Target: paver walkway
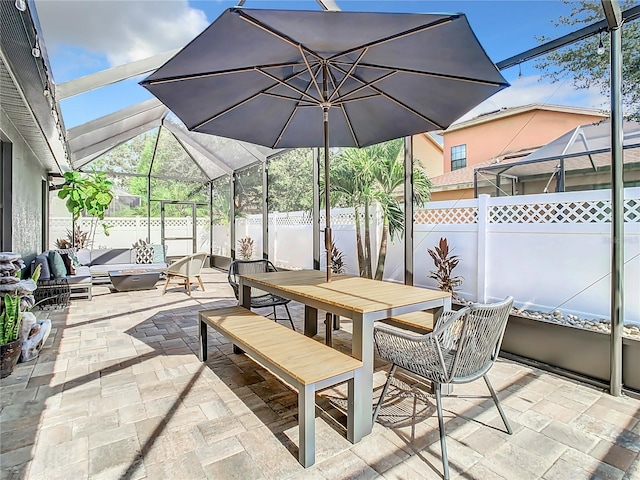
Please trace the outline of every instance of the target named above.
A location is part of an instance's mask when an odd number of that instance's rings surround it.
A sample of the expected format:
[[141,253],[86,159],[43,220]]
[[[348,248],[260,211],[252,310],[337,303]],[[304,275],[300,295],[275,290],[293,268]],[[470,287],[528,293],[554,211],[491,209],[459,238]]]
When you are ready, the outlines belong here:
[[[236,304],[224,274],[213,270],[204,271],[206,293],[196,289],[190,299],[180,287],[171,289],[162,297],[160,288],[142,292],[110,293],[106,287],[95,288],[93,301],[75,301],[67,311],[48,313],[55,327],[40,357],[32,363],[19,364],[11,376],[1,380],[0,455],[1,479],[210,479],[434,479],[441,478],[440,451],[433,399],[397,398],[384,407],[372,434],[354,446],[345,439],[342,389],[322,392],[316,422],[316,464],[305,471],[297,461],[297,396],[244,356],[233,355],[230,343],[210,331],[208,363],[202,364],[197,357],[197,312],[202,309]],[[592,387],[510,361],[500,360],[489,373],[515,432],[507,436],[491,399],[475,397],[488,394],[482,381],[456,388],[455,397],[443,399],[452,478],[466,479],[640,479],[640,401],[628,398],[614,398]],[[345,320],[334,338],[337,347],[350,352],[350,322]],[[378,361],[375,374],[376,398],[384,382],[387,365]],[[293,305],[292,312],[298,331],[302,327],[303,306]]]

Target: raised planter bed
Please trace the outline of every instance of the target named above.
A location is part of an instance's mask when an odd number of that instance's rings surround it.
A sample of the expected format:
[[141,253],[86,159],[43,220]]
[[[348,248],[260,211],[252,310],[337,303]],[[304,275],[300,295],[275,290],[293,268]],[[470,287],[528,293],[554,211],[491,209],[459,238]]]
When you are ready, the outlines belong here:
[[[602,332],[528,318],[511,314],[506,330],[501,351],[554,367],[607,384],[610,380],[610,336]],[[640,341],[626,337],[623,340],[623,383],[625,388],[640,392]]]

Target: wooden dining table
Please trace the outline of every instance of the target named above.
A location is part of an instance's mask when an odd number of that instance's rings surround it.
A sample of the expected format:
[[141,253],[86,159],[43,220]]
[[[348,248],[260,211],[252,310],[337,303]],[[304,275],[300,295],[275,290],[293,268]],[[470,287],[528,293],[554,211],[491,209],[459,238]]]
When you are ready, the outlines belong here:
[[362,370],[354,383],[352,401],[348,401],[348,412],[347,439],[355,444],[372,431],[374,348],[373,332],[374,322],[407,313],[441,307],[451,309],[451,294],[442,291],[346,275],[333,275],[329,283],[326,279],[326,273],[318,270],[299,270],[240,275],[240,304],[250,309],[251,289],[253,288],[272,293],[305,304],[304,332],[308,337],[317,334],[318,310],[323,310],[352,320],[352,356],[363,363]]

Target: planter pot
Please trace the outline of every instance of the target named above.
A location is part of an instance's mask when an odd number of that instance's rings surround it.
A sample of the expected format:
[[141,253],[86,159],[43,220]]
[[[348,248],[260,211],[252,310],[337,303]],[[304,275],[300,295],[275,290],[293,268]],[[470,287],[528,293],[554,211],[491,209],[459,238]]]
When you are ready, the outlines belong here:
[[21,354],[21,347],[22,341],[19,339],[0,346],[0,378],[5,378],[11,374]]

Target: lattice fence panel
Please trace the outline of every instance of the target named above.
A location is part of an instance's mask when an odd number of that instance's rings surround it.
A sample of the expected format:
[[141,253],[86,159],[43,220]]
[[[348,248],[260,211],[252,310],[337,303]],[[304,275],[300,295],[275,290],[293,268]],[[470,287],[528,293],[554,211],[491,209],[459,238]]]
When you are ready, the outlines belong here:
[[624,221],[632,223],[640,223],[640,200],[636,199],[629,199],[624,202]]
[[[113,229],[124,228],[147,227],[148,222],[146,217],[106,217],[105,222]],[[165,226],[169,228],[190,226],[192,222],[190,218],[165,218]],[[52,228],[59,227],[69,228],[71,223],[70,219],[52,217],[50,224]],[[77,221],[81,229],[88,229],[91,224],[91,218],[87,217],[82,217]],[[209,222],[208,218],[196,218],[196,225],[202,227],[208,226]],[[151,227],[161,228],[161,218],[151,218]]]
[[[489,209],[489,222],[495,224],[534,224],[557,223],[569,224],[600,223],[611,223],[611,200],[595,200],[593,201],[578,201],[559,203],[548,203],[505,205],[494,206]],[[624,216],[625,222],[640,223],[640,202],[636,199],[629,199],[624,202]]]
[[[330,217],[332,226],[351,225],[355,225],[355,212],[350,212],[334,213],[332,212]],[[382,214],[375,211],[372,213],[370,213],[369,217],[372,225],[375,225],[375,222],[381,223],[382,219]],[[320,218],[320,223],[325,225],[325,213],[321,211]],[[360,213],[360,217],[361,223],[363,220],[363,216],[361,211]]]
[[269,215],[269,225],[288,226],[312,225],[312,217],[310,213],[301,215],[299,214],[291,214],[293,215],[285,214]]
[[477,207],[462,207],[460,208],[434,209],[424,209],[416,210],[414,214],[414,223],[417,224],[440,225],[455,224],[473,224],[477,223]]

